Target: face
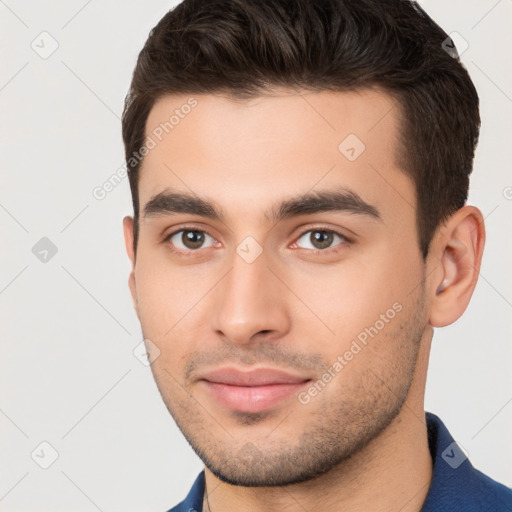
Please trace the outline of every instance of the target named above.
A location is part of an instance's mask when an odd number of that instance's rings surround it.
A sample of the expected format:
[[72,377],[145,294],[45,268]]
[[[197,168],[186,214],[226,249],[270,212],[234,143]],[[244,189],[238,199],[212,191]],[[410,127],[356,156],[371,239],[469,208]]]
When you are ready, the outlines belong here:
[[[300,93],[284,90],[242,102],[215,95],[167,96],[157,101],[148,118],[146,133],[151,139],[142,166],[139,184],[140,212],[138,249],[130,286],[150,355],[158,355],[150,366],[166,407],[195,451],[217,477],[232,484],[257,486],[299,483],[331,470],[377,437],[400,412],[415,377],[415,364],[428,320],[425,301],[425,269],[417,240],[415,184],[396,164],[398,120],[392,99],[380,91]],[[130,219],[124,221],[128,248],[132,239]]]

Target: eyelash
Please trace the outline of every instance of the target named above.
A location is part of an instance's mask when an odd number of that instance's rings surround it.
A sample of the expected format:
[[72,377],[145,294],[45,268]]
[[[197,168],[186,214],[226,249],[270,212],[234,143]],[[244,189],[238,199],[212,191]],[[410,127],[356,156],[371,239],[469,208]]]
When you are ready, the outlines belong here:
[[[336,252],[340,250],[338,247],[342,245],[351,245],[354,241],[348,238],[347,236],[340,232],[328,227],[320,226],[308,229],[302,232],[296,239],[296,242],[306,234],[313,232],[325,232],[329,234],[335,234],[345,240],[335,246],[325,249],[305,249],[309,252],[315,254],[329,254],[332,252]],[[166,236],[163,241],[164,243],[169,242],[172,237],[178,233],[182,232],[191,231],[206,234],[215,240],[215,238],[206,231],[204,230],[188,226],[184,226]],[[168,244],[171,253],[186,257],[193,257],[201,249],[183,251],[175,248],[172,244]]]

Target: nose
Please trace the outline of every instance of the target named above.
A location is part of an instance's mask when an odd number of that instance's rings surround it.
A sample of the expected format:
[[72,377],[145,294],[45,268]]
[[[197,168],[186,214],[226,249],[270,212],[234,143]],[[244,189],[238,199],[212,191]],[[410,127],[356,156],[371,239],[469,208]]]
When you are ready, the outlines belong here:
[[213,317],[213,326],[218,336],[237,344],[249,344],[263,336],[267,339],[272,338],[279,338],[288,332],[290,325],[289,309],[287,307],[288,296],[286,287],[276,276],[276,270],[268,268],[269,262],[263,252],[257,259],[249,263],[235,253],[232,262],[232,267],[216,288],[214,300],[215,313]]

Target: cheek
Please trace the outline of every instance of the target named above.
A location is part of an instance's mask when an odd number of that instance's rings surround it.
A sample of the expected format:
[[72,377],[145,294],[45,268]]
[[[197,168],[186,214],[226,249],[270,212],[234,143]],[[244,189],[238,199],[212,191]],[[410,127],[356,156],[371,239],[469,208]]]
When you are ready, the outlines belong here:
[[135,274],[137,297],[140,317],[143,330],[151,339],[151,336],[158,338],[169,335],[178,328],[180,322],[201,298],[207,290],[204,277],[198,273],[194,273],[189,270],[179,270],[164,261],[158,261],[158,256],[149,258],[141,254],[138,260]]
[[168,259],[156,253],[152,254],[148,250],[146,254],[141,251],[136,270],[136,283],[139,314],[143,334],[158,346],[161,355],[152,365],[153,370],[162,378],[168,377],[166,370],[171,371],[174,376],[181,375],[184,367],[189,360],[191,355],[208,337],[209,327],[208,320],[211,316],[211,294],[223,271],[208,265],[189,265],[179,266],[171,264]]
[[144,338],[148,339],[158,347],[159,354],[152,364],[151,369],[156,380],[164,394],[169,394],[171,389],[173,394],[179,393],[179,378],[192,350],[191,342],[194,338],[191,334],[197,334],[190,330],[194,328],[189,323],[194,305],[199,299],[195,296],[201,294],[199,282],[194,283],[184,279],[168,265],[156,265],[153,258],[147,265],[142,258],[137,262],[136,279],[140,321]]
[[[368,357],[386,358],[387,352],[394,350],[394,346],[400,343],[401,325],[412,312],[410,311],[421,280],[421,266],[411,258],[397,263],[398,255],[390,251],[379,257],[358,260],[322,275],[317,275],[315,279],[302,280],[302,287],[308,293],[302,298],[330,330],[322,328],[325,335],[317,336],[317,348],[333,361],[347,350],[357,351],[357,347],[352,349],[352,344],[356,339],[363,348],[365,342],[375,346],[363,357],[357,356],[361,363]],[[309,329],[304,322],[303,329]]]
[[173,288],[170,284],[165,273],[138,264],[138,266],[135,274],[139,312],[140,319],[145,336],[151,338],[157,335],[160,336],[173,325],[172,320],[172,308],[168,306],[173,303],[172,296],[172,292]]
[[408,260],[397,263],[398,254],[383,252],[369,257],[355,257],[347,260],[339,265],[323,268],[319,266],[315,272],[302,273],[294,270],[287,280],[299,299],[327,325],[334,332],[336,337],[343,339],[357,334],[358,330],[373,324],[397,302],[403,306],[408,294],[415,288],[421,275],[418,268]]

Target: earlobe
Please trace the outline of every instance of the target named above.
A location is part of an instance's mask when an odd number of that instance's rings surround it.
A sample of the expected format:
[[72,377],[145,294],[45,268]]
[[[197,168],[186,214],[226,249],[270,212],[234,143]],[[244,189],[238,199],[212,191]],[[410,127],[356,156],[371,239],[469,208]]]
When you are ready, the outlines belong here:
[[433,249],[437,254],[435,263],[438,267],[433,274],[437,281],[433,283],[435,292],[431,298],[431,305],[430,324],[435,327],[442,327],[450,324],[457,320],[466,309],[476,285],[478,278],[485,240],[485,232],[483,216],[477,208],[470,206],[465,206],[459,210],[446,221]]

